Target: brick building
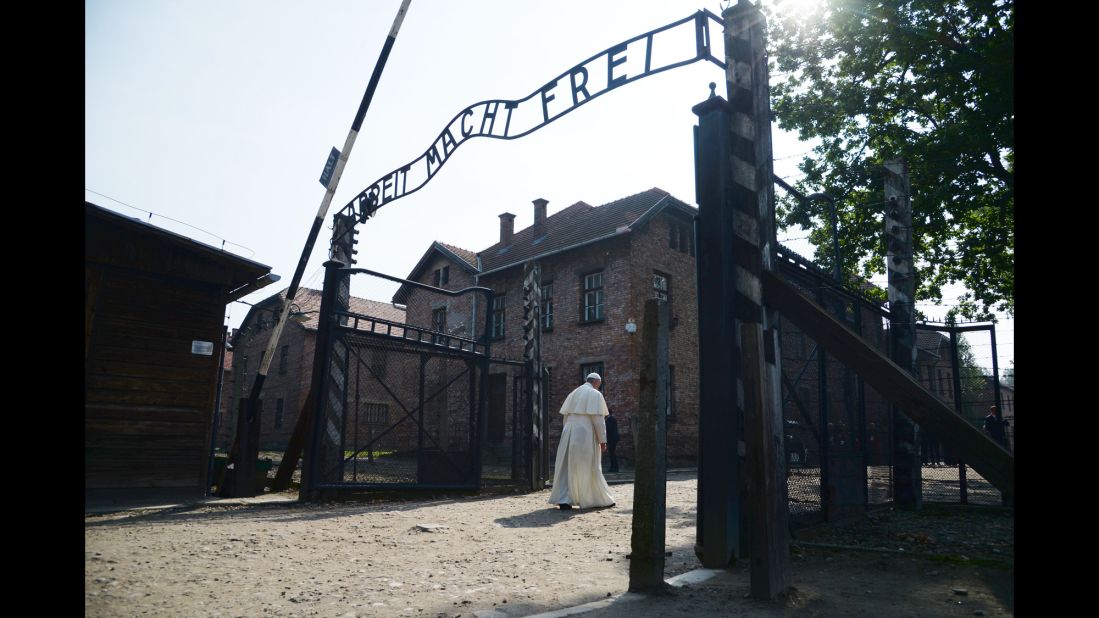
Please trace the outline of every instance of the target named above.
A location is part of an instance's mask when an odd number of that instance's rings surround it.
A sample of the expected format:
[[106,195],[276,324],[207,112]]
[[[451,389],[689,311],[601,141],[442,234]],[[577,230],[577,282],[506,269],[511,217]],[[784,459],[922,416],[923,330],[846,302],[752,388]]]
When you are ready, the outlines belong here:
[[[514,213],[500,214],[500,241],[478,253],[435,241],[406,278],[452,290],[479,284],[495,291],[491,304],[473,296],[459,300],[426,297],[407,285],[398,290],[393,301],[407,306],[408,322],[455,334],[480,333],[486,328],[487,308],[493,357],[519,360],[523,354],[522,265],[531,260],[540,261],[542,276],[542,357],[549,374],[550,449],[555,449],[563,421],[557,411],[564,398],[593,370],[603,376],[603,395],[618,420],[622,439],[618,452],[627,460],[633,458],[630,414],[637,413],[642,314],[644,301],[657,295],[670,300],[672,320],[669,354],[672,394],[669,415],[668,446],[670,460],[693,460],[697,449],[698,398],[696,285],[693,222],[698,210],[657,187],[598,207],[580,201],[548,217],[546,199],[533,200],[533,224],[516,232]],[[507,405],[512,400],[514,383],[503,369],[490,372],[487,429],[488,450],[506,445],[511,430]]]
[[[260,400],[261,417],[260,448],[266,450],[285,449],[310,388],[322,291],[300,287],[294,301],[290,316],[280,338],[277,354],[269,369]],[[284,304],[287,290],[282,291],[253,305],[232,338],[232,354],[231,369],[223,379],[221,402],[222,417],[219,424],[217,445],[227,450],[235,431],[240,401],[248,395],[273,329]],[[396,322],[404,322],[405,311],[388,303],[351,297],[350,310]]]

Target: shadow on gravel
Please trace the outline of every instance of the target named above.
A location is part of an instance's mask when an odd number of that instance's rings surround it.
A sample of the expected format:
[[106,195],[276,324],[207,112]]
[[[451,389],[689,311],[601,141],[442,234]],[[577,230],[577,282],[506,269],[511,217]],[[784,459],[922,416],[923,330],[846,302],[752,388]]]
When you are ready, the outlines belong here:
[[494,519],[494,523],[507,528],[526,528],[549,527],[578,516],[582,516],[597,511],[593,509],[581,509],[561,510],[557,508],[546,508],[515,516]]

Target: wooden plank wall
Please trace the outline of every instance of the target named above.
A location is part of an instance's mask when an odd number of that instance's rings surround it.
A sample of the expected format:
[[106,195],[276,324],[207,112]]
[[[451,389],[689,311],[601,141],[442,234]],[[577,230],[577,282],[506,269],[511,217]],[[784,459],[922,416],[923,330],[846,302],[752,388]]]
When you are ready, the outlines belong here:
[[[98,283],[95,290],[86,290],[86,304],[95,308],[85,313],[92,323],[86,326],[85,423],[85,490],[131,488],[192,488],[201,497],[206,483],[209,444],[221,346],[224,299],[218,286],[193,284],[146,275],[116,267],[88,264],[87,278]],[[214,349],[212,356],[191,354],[192,340],[213,341]]]

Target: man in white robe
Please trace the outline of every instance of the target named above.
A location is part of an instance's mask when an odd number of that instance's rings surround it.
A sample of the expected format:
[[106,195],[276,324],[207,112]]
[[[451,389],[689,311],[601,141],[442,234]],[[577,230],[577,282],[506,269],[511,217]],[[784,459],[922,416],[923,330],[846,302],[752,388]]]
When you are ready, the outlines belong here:
[[560,410],[564,418],[563,429],[557,451],[553,487],[548,503],[559,505],[561,509],[571,509],[574,504],[581,508],[614,506],[615,502],[603,475],[601,465],[601,456],[607,447],[605,418],[609,413],[605,400],[599,389],[601,378],[596,372],[586,376],[586,382],[572,391],[565,400]]

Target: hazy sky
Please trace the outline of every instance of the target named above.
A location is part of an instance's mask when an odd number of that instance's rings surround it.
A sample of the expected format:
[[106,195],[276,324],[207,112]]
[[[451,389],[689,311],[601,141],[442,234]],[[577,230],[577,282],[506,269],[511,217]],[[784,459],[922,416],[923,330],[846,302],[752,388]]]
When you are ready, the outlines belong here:
[[[254,302],[288,286],[325,189],[317,182],[330,149],[342,145],[401,0],[294,2],[287,0],[86,0],[85,7],[85,197],[90,202],[220,247],[270,266],[283,280],[243,300]],[[478,251],[499,240],[499,213],[514,212],[516,231],[531,225],[534,198],[548,199],[550,215],[580,200],[596,206],[658,186],[686,202],[695,203],[691,107],[707,98],[712,80],[724,97],[722,69],[702,61],[624,85],[517,141],[474,139],[462,144],[426,187],[385,207],[359,228],[358,265],[404,277],[434,239]],[[330,238],[331,215],[378,178],[422,155],[449,121],[468,105],[488,99],[521,99],[583,60],[625,40],[707,8],[718,15],[724,3],[693,0],[558,0],[550,3],[519,0],[412,1],[303,278],[304,286],[318,288]],[[799,175],[795,164],[812,146],[774,128],[775,173],[793,182]],[[353,283],[353,295],[389,301],[396,285],[364,278]],[[997,326],[1001,368],[1013,357],[1013,320]],[[237,327],[249,308],[237,302],[227,307],[227,324]],[[680,41],[654,42],[654,54],[673,53]],[[802,240],[786,243],[809,258],[813,249]],[[799,229],[779,233],[780,240],[805,236]],[[946,311],[920,305],[933,318]],[[787,0],[776,5],[798,6],[807,0]],[[153,217],[118,202],[156,213]],[[721,31],[713,29],[718,51]]]

